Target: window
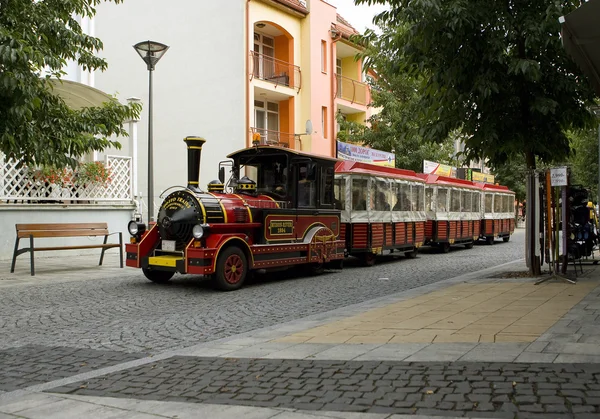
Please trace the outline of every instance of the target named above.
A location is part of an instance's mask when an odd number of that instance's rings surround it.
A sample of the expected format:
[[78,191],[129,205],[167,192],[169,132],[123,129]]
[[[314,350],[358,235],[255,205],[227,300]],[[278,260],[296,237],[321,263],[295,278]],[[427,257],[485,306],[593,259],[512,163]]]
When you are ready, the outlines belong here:
[[352,206],[352,210],[359,211],[363,211],[367,209],[366,198],[367,197],[368,185],[367,179],[352,179],[352,200],[351,204]]
[[478,192],[475,192],[473,195],[473,202],[472,211],[475,212],[480,212],[481,196],[482,195]]
[[321,178],[320,205],[327,206],[331,206],[333,203],[333,191],[334,171],[333,167],[323,168],[322,166],[320,169],[321,174]]
[[324,73],[328,72],[327,71],[327,43],[325,40],[321,40],[321,71]]
[[326,139],[328,138],[328,133],[327,114],[327,107],[322,107],[322,113],[321,117],[322,121],[322,128],[323,138]]
[[389,193],[390,189],[387,181],[373,180],[373,186],[371,189],[371,209],[377,211],[390,211],[389,197]]
[[461,212],[471,212],[472,210],[472,197],[473,193],[469,191],[463,191],[462,194],[463,202],[462,200]]
[[279,144],[279,104],[275,102],[267,102],[259,100],[255,100],[254,103],[255,119],[254,126],[256,130],[261,136],[261,144]]
[[394,193],[396,197],[396,201],[393,210],[396,211],[410,211],[412,205],[410,185],[406,183],[394,183]]
[[254,35],[254,50],[256,54],[254,57],[254,75],[259,78],[264,79],[268,79],[272,78],[275,72],[274,49],[274,39],[266,35],[255,32]]
[[436,209],[439,212],[446,212],[447,210],[447,201],[448,189],[444,188],[438,188],[437,192]]
[[343,210],[345,209],[345,189],[346,183],[345,179],[341,178],[336,178],[334,184],[335,208]]
[[499,213],[503,212],[502,203],[503,196],[501,195],[495,195],[494,200],[494,213]]
[[450,211],[453,212],[460,212],[461,207],[460,200],[460,195],[461,191],[456,189],[453,189],[450,191],[451,195],[451,204]]
[[298,165],[298,207],[316,207],[316,164],[312,163],[302,163]]
[[425,187],[425,210],[428,211],[433,211],[433,188],[429,187]]
[[493,194],[489,193],[486,193],[485,196],[485,213],[492,213]]

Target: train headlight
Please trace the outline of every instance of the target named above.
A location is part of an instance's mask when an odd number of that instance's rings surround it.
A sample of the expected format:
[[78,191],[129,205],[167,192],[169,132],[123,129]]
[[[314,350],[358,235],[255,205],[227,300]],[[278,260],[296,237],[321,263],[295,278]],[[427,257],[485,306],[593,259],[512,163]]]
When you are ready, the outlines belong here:
[[139,223],[135,221],[131,220],[128,225],[128,229],[129,233],[133,236],[137,236],[143,234],[146,230],[146,225],[143,223]]
[[204,236],[205,230],[204,232],[204,227],[201,225],[197,224],[196,226],[195,224],[192,230],[192,234],[195,239],[200,239]]

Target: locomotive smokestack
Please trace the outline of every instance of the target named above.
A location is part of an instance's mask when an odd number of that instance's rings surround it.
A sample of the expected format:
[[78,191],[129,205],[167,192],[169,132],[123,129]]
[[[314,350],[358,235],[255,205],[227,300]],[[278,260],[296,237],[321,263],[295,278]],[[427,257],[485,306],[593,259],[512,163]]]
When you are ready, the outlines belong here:
[[193,191],[199,192],[199,173],[202,147],[206,140],[200,137],[189,136],[184,139],[187,146],[188,153],[188,183],[187,188]]

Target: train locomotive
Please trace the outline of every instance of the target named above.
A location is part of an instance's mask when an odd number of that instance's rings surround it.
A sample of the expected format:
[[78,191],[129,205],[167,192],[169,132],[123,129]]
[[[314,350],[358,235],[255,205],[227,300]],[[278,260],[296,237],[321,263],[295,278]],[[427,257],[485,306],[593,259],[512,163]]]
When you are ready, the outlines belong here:
[[[259,145],[237,151],[227,156],[230,160],[219,163],[219,179],[210,182],[206,191],[199,188],[199,173],[202,147],[206,140],[199,137],[186,137],[188,161],[188,177],[187,188],[177,188],[166,196],[160,207],[156,223],[143,224],[132,220],[127,227],[131,235],[130,243],[126,245],[126,266],[141,268],[145,276],[153,282],[162,283],[169,281],[175,273],[210,276],[221,290],[234,290],[241,287],[250,272],[258,270],[276,270],[302,265],[313,274],[321,273],[325,268],[341,268],[344,255],[344,241],[340,239],[340,211],[334,207],[334,168],[336,159],[312,155],[281,147]],[[225,169],[230,168],[231,178],[225,183]],[[241,173],[251,174],[255,180]]]

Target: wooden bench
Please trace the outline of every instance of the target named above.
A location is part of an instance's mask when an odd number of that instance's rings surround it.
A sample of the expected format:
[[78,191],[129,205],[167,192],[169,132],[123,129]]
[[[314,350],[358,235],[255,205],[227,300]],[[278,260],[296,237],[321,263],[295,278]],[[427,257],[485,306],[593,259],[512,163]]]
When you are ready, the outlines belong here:
[[[29,251],[30,255],[31,276],[35,276],[34,259],[34,252],[39,251],[66,250],[79,249],[102,248],[99,265],[102,265],[104,254],[107,249],[119,247],[120,251],[120,267],[123,268],[123,254],[122,233],[109,233],[107,223],[54,223],[52,224],[16,224],[16,240],[10,273],[14,272],[17,256]],[[84,237],[86,236],[91,237],[104,236],[104,243],[82,245],[44,247],[34,247],[34,238],[52,238],[75,237]],[[109,235],[119,234],[119,243],[107,243]],[[29,238],[29,247],[19,249],[19,240]]]

